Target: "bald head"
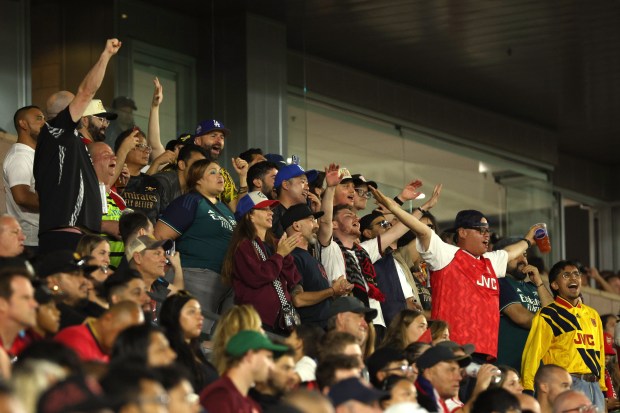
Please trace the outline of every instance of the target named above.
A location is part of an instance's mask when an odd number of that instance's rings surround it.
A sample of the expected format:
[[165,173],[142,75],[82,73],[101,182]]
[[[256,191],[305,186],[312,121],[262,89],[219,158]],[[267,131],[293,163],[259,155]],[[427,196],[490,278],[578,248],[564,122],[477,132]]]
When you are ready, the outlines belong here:
[[553,413],[559,413],[567,411],[577,411],[580,407],[585,406],[592,406],[592,402],[585,394],[580,391],[568,390],[558,396],[555,400],[553,407]]
[[132,326],[144,323],[144,315],[141,308],[136,302],[130,301],[122,301],[112,305],[97,321],[98,332],[102,338],[100,344],[103,350],[109,355],[118,334],[125,329]]
[[46,110],[48,119],[52,119],[56,117],[59,113],[69,105],[76,95],[68,91],[61,91],[53,94],[49,97],[46,103]]
[[519,401],[521,412],[541,413],[541,407],[538,401],[532,396],[528,394],[524,393],[520,393],[515,395]]

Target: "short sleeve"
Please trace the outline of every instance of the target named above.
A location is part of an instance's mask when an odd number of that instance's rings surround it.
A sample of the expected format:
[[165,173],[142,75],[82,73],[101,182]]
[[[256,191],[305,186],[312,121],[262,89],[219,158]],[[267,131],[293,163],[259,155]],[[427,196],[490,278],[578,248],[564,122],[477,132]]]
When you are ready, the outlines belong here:
[[168,206],[158,219],[178,233],[183,234],[191,226],[195,218],[196,211],[202,198],[199,194],[191,193],[175,199]]
[[429,266],[431,270],[437,271],[447,266],[453,259],[456,253],[460,249],[457,247],[443,242],[437,234],[433,232],[428,249],[425,252],[419,238],[416,241],[416,247],[421,256]]
[[495,273],[498,278],[505,277],[508,260],[508,253],[504,250],[499,250],[488,253],[485,253],[484,256],[485,258],[489,259],[493,267]]
[[22,152],[18,151],[12,156],[6,158],[4,165],[4,173],[6,177],[9,188],[19,185],[26,185],[30,186],[32,182],[31,183],[33,172],[33,157],[29,156]]

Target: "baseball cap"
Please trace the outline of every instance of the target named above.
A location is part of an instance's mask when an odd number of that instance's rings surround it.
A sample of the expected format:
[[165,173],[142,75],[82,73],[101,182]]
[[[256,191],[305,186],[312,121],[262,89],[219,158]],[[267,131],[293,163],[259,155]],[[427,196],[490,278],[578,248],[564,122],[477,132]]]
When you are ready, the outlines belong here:
[[196,128],[195,133],[196,137],[200,136],[215,130],[219,130],[223,133],[226,138],[231,134],[231,131],[225,127],[223,123],[213,119],[214,120],[204,120],[199,123]]
[[112,108],[117,109],[124,107],[128,107],[134,109],[132,110],[137,110],[136,104],[135,104],[134,100],[128,97],[124,96],[119,96],[115,98],[114,99],[112,103]]
[[269,200],[262,192],[258,191],[251,191],[247,195],[240,198],[237,204],[235,215],[235,219],[239,220],[249,212],[253,209],[258,209],[270,207],[278,205],[280,201],[274,200]]
[[374,181],[367,181],[365,177],[361,174],[355,174],[351,176],[356,187],[362,184],[367,184],[365,185],[371,186],[377,189],[378,187],[377,183]]
[[457,361],[460,367],[464,367],[471,363],[471,357],[468,355],[462,356],[458,356],[453,353],[452,349],[446,346],[435,346],[425,351],[418,359],[416,363],[419,369],[425,369],[430,368],[441,362],[453,361]]
[[41,278],[60,273],[71,273],[79,271],[83,271],[85,273],[89,273],[98,268],[97,266],[88,266],[83,258],[77,253],[70,250],[60,250],[44,255],[38,259],[35,266],[37,275]]
[[400,351],[393,347],[384,347],[376,350],[372,355],[368,357],[366,361],[371,381],[374,385],[379,385],[376,378],[376,373],[380,371],[390,363],[396,361],[406,360],[406,356]]
[[453,227],[448,232],[455,232],[460,228],[475,228],[488,226],[488,223],[481,223],[482,218],[486,218],[480,211],[474,210],[462,210],[457,213],[454,223]]
[[331,386],[328,396],[331,400],[334,406],[336,407],[350,400],[355,400],[365,404],[381,399],[389,395],[389,392],[380,391],[362,384],[358,378],[353,377],[341,381]]
[[158,240],[148,235],[144,235],[131,239],[125,247],[125,255],[128,261],[132,261],[134,253],[139,253],[145,250],[153,250],[161,247],[165,250],[169,250],[174,245],[174,241],[170,239]]
[[351,296],[343,296],[334,300],[331,305],[328,312],[328,318],[334,316],[339,313],[346,312],[362,313],[365,314],[365,320],[368,322],[372,321],[377,315],[377,310],[365,306],[358,298]]
[[368,214],[363,216],[359,221],[360,225],[360,230],[363,234],[363,231],[370,228],[372,221],[379,217],[383,217],[384,215],[383,213],[377,210],[373,210],[372,212]]
[[287,165],[282,155],[273,153],[269,153],[264,155],[267,161],[275,164],[278,170]]
[[306,218],[312,215],[314,218],[318,218],[324,215],[324,211],[321,211],[314,213],[312,211],[306,204],[301,203],[292,206],[286,211],[280,219],[280,223],[285,230],[295,222]]
[[342,177],[341,183],[346,182],[344,181],[352,180],[353,178],[350,172],[347,168],[343,167],[339,169],[339,175],[343,176]]
[[318,170],[311,170],[305,171],[302,167],[297,164],[291,164],[283,166],[279,169],[277,174],[275,178],[275,182],[274,187],[279,188],[284,181],[288,180],[301,175],[305,174],[309,182],[313,182],[318,176]]
[[472,344],[468,344],[460,345],[454,341],[446,340],[447,341],[442,341],[437,343],[436,345],[446,347],[450,349],[451,351],[460,350],[464,351],[467,355],[471,355],[475,350],[475,346]]
[[88,116],[92,116],[101,117],[110,120],[114,120],[119,116],[115,113],[111,112],[107,112],[100,99],[92,99],[82,115],[82,117]]
[[233,357],[238,357],[242,356],[251,350],[262,350],[260,349],[270,350],[277,353],[283,353],[289,350],[287,346],[275,344],[268,339],[265,335],[260,332],[252,330],[242,330],[232,337],[228,342],[225,349],[227,354]]

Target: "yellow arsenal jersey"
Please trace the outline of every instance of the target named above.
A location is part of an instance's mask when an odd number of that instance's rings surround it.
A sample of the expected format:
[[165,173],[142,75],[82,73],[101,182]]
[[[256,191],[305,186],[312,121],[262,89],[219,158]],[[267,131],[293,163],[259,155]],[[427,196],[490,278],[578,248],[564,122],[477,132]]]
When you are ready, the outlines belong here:
[[534,390],[534,377],[540,364],[555,364],[564,368],[571,374],[593,374],[598,376],[601,389],[606,390],[604,369],[605,363],[603,331],[600,317],[594,309],[583,304],[574,306],[560,297],[556,297],[553,303],[541,309],[534,317],[522,357],[522,375],[523,387],[527,390]]

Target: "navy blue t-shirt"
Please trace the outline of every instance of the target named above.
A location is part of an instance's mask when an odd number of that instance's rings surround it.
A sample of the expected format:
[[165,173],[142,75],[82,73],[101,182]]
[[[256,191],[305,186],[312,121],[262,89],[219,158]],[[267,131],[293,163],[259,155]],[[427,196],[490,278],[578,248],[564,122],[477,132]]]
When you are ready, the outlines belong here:
[[[305,249],[297,248],[291,252],[297,268],[302,277],[300,284],[303,286],[304,291],[321,291],[330,288],[330,283],[326,272],[322,264],[317,260]],[[321,325],[322,327],[326,326],[326,316],[332,299],[327,299],[316,304],[309,306],[296,308],[299,314],[303,323],[309,323]]]

